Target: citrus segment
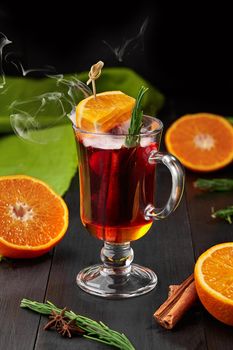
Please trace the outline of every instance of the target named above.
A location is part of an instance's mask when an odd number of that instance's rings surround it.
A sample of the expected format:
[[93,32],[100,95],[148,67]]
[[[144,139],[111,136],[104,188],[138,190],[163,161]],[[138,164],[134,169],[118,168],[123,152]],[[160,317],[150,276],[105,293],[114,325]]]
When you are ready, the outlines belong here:
[[77,127],[86,131],[93,132],[106,132],[129,119],[130,119],[133,107],[135,103],[135,99],[125,94],[120,91],[108,91],[96,95],[96,99],[93,95],[83,100],[77,105],[76,110],[76,123]]
[[63,199],[59,196],[43,182],[37,179],[22,175],[16,176],[6,176],[0,177],[0,254],[8,257],[17,258],[23,258],[39,256],[50,250],[53,246],[59,242],[66,232],[68,224],[68,209]]
[[226,243],[223,243],[212,247],[202,254],[197,261],[194,274],[195,278],[195,283],[198,295],[203,305],[209,312],[211,314],[219,320],[229,325],[233,325],[233,242]]
[[207,113],[196,113],[198,114],[187,115],[182,117],[175,121],[167,131],[165,137],[165,141],[168,151],[173,154],[188,168],[199,171],[213,171],[221,168],[230,163],[233,159],[233,129],[229,122],[224,119],[223,117]]

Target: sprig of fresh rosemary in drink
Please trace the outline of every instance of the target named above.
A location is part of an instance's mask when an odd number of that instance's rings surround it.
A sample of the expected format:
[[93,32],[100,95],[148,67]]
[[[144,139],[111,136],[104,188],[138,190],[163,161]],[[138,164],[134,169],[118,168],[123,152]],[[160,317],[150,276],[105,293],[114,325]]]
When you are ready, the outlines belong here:
[[214,210],[211,216],[214,218],[218,218],[225,219],[228,223],[232,224],[233,216],[233,205],[231,206],[229,206],[225,208],[215,211]]
[[220,179],[206,179],[198,178],[194,183],[194,187],[205,191],[218,191],[220,192],[229,191],[233,190],[233,179],[228,179],[224,178]]
[[[72,311],[65,311],[65,316],[71,320],[75,320],[77,325],[86,332],[83,337],[106,344],[106,345],[113,346],[121,350],[135,350],[135,348],[124,334],[118,332],[111,329],[102,322],[97,322],[89,318],[76,314]],[[27,308],[32,310],[38,313],[46,315],[50,315],[53,309],[56,313],[61,313],[62,309],[60,309],[56,306],[50,302],[42,303],[26,299],[22,299],[20,306],[23,308]]]
[[126,145],[127,147],[131,147],[137,145],[140,141],[140,132],[142,125],[142,120],[143,114],[142,107],[141,105],[144,94],[147,92],[148,88],[141,86],[138,93],[133,111],[132,110],[132,115],[129,129],[128,130],[128,134],[126,138]]

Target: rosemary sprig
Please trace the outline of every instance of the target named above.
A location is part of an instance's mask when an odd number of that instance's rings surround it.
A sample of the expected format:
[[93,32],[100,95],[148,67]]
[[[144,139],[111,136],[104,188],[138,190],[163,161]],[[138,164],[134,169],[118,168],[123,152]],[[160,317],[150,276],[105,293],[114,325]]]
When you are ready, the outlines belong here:
[[145,93],[147,92],[148,88],[141,86],[138,93],[133,111],[132,112],[131,120],[129,129],[128,130],[128,134],[126,138],[126,145],[127,147],[131,147],[137,145],[140,141],[140,132],[142,125],[142,121],[143,113],[141,103],[142,103],[142,99]]
[[214,218],[218,218],[225,219],[228,223],[232,224],[233,214],[233,205],[231,206],[229,206],[225,208],[215,211],[214,210],[211,216]]
[[194,183],[194,187],[205,191],[218,191],[220,192],[229,191],[233,190],[233,179],[224,179],[226,178],[218,179],[204,179],[198,178]]
[[[96,341],[112,346],[122,350],[135,350],[135,348],[124,334],[118,332],[111,329],[102,322],[97,322],[87,317],[76,314],[72,311],[65,311],[65,316],[71,320],[76,320],[76,324],[85,331],[84,337]],[[46,315],[50,315],[53,309],[56,313],[61,313],[62,309],[60,309],[56,306],[50,302],[42,303],[26,299],[22,299],[20,306],[23,308],[28,308],[38,313]]]

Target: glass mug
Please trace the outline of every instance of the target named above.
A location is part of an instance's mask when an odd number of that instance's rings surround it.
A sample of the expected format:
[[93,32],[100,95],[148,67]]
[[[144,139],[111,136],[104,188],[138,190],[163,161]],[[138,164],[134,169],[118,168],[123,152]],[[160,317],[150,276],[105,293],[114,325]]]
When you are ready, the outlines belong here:
[[[125,134],[90,133],[80,129],[73,125],[78,151],[80,191],[80,212],[82,223],[93,236],[105,242],[101,252],[102,263],[85,268],[77,274],[77,283],[79,287],[88,293],[107,298],[125,298],[132,297],[147,293],[157,285],[157,275],[151,270],[133,263],[133,252],[129,242],[140,238],[148,232],[154,220],[164,219],[176,209],[182,196],[184,185],[184,171],[179,161],[172,155],[159,152],[160,140],[162,135],[163,123],[158,119],[143,115],[143,133],[134,137],[134,140],[139,140],[135,146],[129,147],[124,146],[127,138],[133,137]],[[155,188],[156,166],[159,162],[164,164],[170,171],[172,179],[172,187],[170,196],[165,206],[161,209],[156,209],[154,205],[155,199]]]

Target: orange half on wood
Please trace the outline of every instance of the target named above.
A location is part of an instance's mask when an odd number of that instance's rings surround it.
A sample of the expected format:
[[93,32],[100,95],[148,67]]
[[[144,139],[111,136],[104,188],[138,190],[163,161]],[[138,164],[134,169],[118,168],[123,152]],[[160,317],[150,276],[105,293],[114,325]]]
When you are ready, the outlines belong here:
[[209,312],[211,314],[220,321],[229,325],[233,326],[233,242],[228,242],[213,246],[201,255],[196,262],[194,273],[196,289],[199,297],[203,305]]
[[167,131],[165,137],[165,141],[168,151],[177,157],[181,161],[183,165],[190,169],[204,172],[217,170],[232,162],[233,158],[233,128],[225,118],[213,114],[205,113],[198,113],[196,114],[186,115],[175,121]]
[[63,199],[59,196],[47,185],[43,182],[37,179],[28,176],[20,175],[14,176],[6,176],[0,177],[0,254],[7,257],[14,258],[30,258],[42,255],[47,252],[61,240],[66,232],[68,225],[68,209]]

